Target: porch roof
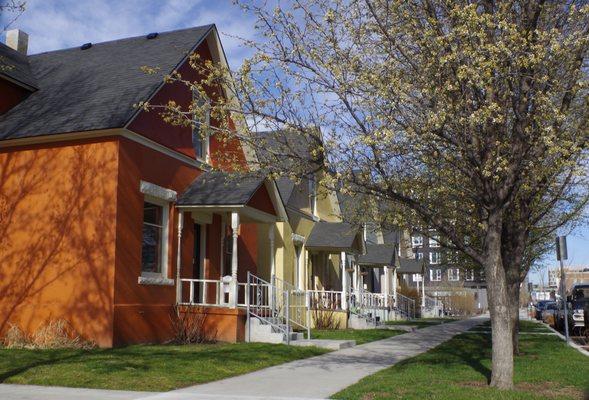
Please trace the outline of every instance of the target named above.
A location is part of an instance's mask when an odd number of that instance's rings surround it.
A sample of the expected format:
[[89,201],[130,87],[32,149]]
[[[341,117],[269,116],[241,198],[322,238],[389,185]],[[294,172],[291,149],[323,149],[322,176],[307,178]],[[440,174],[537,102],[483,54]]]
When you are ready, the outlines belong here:
[[424,268],[425,264],[424,260],[411,259],[407,258],[399,258],[399,262],[400,266],[397,270],[398,273],[403,274],[410,274],[419,273],[417,274],[423,273]]
[[388,244],[366,244],[366,254],[359,255],[357,261],[359,265],[363,265],[368,266],[372,265],[377,266],[395,266],[396,246]]
[[315,224],[305,244],[306,248],[310,250],[316,250],[332,252],[339,252],[343,251],[358,254],[362,254],[365,250],[360,228],[345,222],[330,222],[320,221]]
[[[178,198],[176,204],[178,208],[196,211],[233,211],[242,210],[247,211],[258,220],[266,220],[263,222],[270,222],[270,220],[286,220],[286,214],[274,181],[258,174],[231,173],[220,171],[206,171],[197,177]],[[269,210],[261,210],[252,204],[252,200],[264,186],[266,189],[273,209],[271,215]]]
[[251,174],[231,174],[220,171],[209,171],[203,173],[195,179],[179,197],[177,203],[179,205],[246,205],[266,178]]

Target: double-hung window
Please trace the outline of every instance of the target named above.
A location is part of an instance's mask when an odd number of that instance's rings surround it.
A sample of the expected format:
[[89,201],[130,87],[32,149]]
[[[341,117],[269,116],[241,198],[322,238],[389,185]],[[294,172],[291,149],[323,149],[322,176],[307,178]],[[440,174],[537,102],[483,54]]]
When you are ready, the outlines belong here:
[[474,276],[475,274],[473,269],[469,269],[465,271],[465,280],[468,281],[474,281]]
[[423,245],[423,237],[420,235],[416,235],[412,236],[412,246],[414,247],[418,247]]
[[168,265],[170,213],[170,203],[176,199],[177,195],[175,191],[158,186],[148,182],[140,181],[140,191],[144,194],[142,228],[141,235],[141,272],[139,278],[139,284],[173,285],[175,280],[168,278]]
[[439,234],[433,234],[429,239],[429,247],[433,248],[437,248],[440,247],[440,241],[439,243],[440,238]]
[[430,281],[434,282],[441,281],[442,274],[442,270],[440,269],[431,269],[430,272]]
[[209,161],[209,147],[210,109],[208,106],[209,100],[203,97],[197,90],[192,90],[192,98],[195,110],[193,114],[192,129],[192,142],[196,157],[207,162]]
[[142,247],[141,260],[141,267],[142,275],[160,275],[165,271],[165,267],[167,260],[167,241],[168,231],[167,227],[169,210],[167,204],[157,200],[149,198],[144,201],[143,210]]
[[416,259],[419,260],[423,259],[424,255],[424,253],[419,251],[420,252],[416,252]]
[[309,190],[310,209],[311,215],[316,216],[317,191],[317,187],[315,175],[311,175],[308,180]]
[[433,265],[442,263],[441,262],[441,253],[439,252],[431,252],[429,253],[430,259],[430,264],[434,264]]
[[459,269],[457,268],[451,268],[449,269],[448,270],[448,281],[459,281],[460,277]]

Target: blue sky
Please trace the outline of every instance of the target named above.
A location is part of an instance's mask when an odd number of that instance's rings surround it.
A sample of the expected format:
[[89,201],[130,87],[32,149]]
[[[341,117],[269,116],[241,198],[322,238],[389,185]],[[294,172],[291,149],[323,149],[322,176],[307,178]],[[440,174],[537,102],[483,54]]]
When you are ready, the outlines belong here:
[[[229,0],[74,0],[26,0],[26,12],[10,27],[22,29],[29,34],[29,54],[76,46],[88,42],[99,42],[145,34],[151,32],[159,32],[215,23],[222,35],[223,45],[233,67],[239,65],[239,61],[245,56],[245,51],[232,36],[249,37],[253,32],[254,20],[243,12]],[[0,17],[0,28],[8,22],[6,17]]]
[[[29,54],[76,46],[89,42],[98,42],[145,34],[214,23],[221,33],[221,39],[232,67],[238,67],[240,62],[248,53],[233,36],[251,38],[254,31],[254,20],[243,12],[229,0],[76,0],[27,0],[27,11],[10,27],[22,29],[29,34]],[[578,229],[568,238],[569,258],[566,264],[574,266],[589,265],[589,228]],[[557,265],[554,255],[549,255],[544,262],[551,268]],[[0,17],[0,27],[6,24],[6,17]],[[536,282],[538,277],[532,277]]]

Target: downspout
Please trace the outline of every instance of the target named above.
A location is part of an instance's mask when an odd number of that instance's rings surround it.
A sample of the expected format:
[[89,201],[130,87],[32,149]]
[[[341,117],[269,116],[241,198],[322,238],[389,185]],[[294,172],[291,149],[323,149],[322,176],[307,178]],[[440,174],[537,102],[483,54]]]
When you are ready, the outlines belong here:
[[181,303],[182,293],[182,285],[180,280],[181,272],[181,242],[183,226],[183,212],[179,210],[178,217],[178,234],[177,248],[176,271],[176,303],[177,305]]

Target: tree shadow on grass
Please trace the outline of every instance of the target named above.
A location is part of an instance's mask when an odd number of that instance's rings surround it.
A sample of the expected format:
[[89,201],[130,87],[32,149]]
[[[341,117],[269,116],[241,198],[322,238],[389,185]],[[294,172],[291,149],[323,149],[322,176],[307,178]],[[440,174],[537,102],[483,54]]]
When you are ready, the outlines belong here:
[[431,351],[420,356],[403,360],[396,365],[397,368],[404,369],[419,365],[419,366],[428,365],[447,367],[456,366],[462,366],[466,365],[484,377],[489,384],[491,377],[491,369],[484,365],[482,361],[490,359],[491,339],[490,335],[467,332],[456,337],[449,341],[442,344]]
[[[83,354],[78,353],[56,357],[52,357],[44,359],[40,359],[29,362],[24,365],[4,371],[0,370],[0,383],[3,383],[10,378],[21,374],[37,367],[59,364],[63,362],[75,359],[81,356]],[[32,351],[38,351],[36,350],[29,350]]]
[[[257,369],[324,353],[321,349],[289,347],[281,345],[255,344],[242,345],[216,344],[198,345],[138,345],[109,349],[75,350],[4,350],[8,352],[16,352],[11,354],[12,360],[22,360],[18,366],[14,367],[15,362],[7,362],[7,368],[0,365],[0,384],[13,377],[44,366],[61,366],[72,363],[71,368],[60,369],[60,378],[65,382],[71,382],[72,375],[86,372],[99,382],[121,373],[132,373],[125,378],[118,376],[121,380],[126,380],[126,386],[133,387],[138,382],[148,378],[153,373],[163,373],[171,388],[201,383],[249,372]],[[189,376],[186,370],[199,372],[199,376]],[[50,376],[49,383],[57,383]]]

